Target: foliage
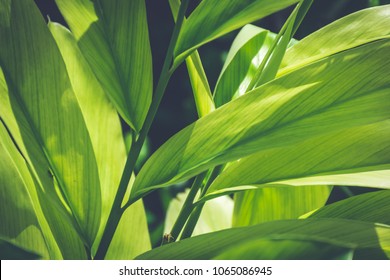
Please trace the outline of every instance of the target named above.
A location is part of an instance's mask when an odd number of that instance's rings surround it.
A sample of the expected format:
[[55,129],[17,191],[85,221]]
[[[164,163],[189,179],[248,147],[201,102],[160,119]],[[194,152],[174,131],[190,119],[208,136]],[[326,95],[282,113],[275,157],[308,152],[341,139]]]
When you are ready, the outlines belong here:
[[[70,29],[56,22],[46,22],[32,0],[0,0],[0,219],[1,259],[353,259],[386,259],[390,257],[389,189],[390,185],[390,62],[390,5],[374,7],[356,12],[330,24],[299,41],[293,38],[313,1],[303,0],[232,0],[223,5],[218,0],[203,0],[187,15],[189,1],[169,0],[175,23],[163,66],[154,86],[152,57],[145,0],[55,0]],[[143,165],[149,132],[171,77],[182,63],[186,63],[199,119],[172,136]],[[192,179],[192,187],[172,202],[168,210],[162,246],[152,249],[142,198],[151,192]],[[198,48],[236,29],[240,30],[232,44],[215,87],[211,88]],[[277,34],[250,23],[287,8],[290,15]],[[339,186],[369,187],[374,190],[329,204],[329,196]]]

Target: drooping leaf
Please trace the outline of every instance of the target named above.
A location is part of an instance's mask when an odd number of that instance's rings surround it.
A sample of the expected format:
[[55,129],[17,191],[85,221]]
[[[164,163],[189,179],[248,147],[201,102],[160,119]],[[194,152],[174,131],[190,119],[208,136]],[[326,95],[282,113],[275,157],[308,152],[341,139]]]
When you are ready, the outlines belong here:
[[34,260],[39,259],[42,257],[40,255],[36,253],[16,245],[3,239],[4,238],[0,238],[0,259],[3,260]]
[[49,259],[49,253],[43,236],[29,195],[25,186],[26,183],[34,185],[31,179],[29,182],[24,182],[22,177],[19,174],[19,169],[15,166],[11,155],[6,148],[10,143],[5,143],[5,138],[7,133],[1,121],[0,123],[0,210],[0,220],[1,222],[0,235],[17,245],[26,249],[36,252],[45,259]]
[[[370,255],[366,255],[367,258],[380,258],[385,259],[390,256],[390,227],[383,225],[366,222],[340,219],[307,219],[305,220],[296,220],[274,221],[248,227],[235,228],[202,235],[194,237],[173,243],[154,249],[137,257],[138,259],[211,259],[220,256],[225,252],[229,252],[229,258],[241,258],[245,259],[255,257],[253,254],[255,247],[248,252],[248,256],[238,248],[242,246],[245,248],[251,243],[254,245],[260,243],[260,249],[271,250],[268,246],[273,246],[276,240],[294,241],[317,242],[331,246],[339,246],[345,248],[354,249],[355,251],[366,250],[370,249]],[[284,259],[293,254],[290,250],[296,250],[296,246],[284,249],[283,255],[277,255],[276,257]],[[314,250],[304,254],[309,255],[326,257],[317,251],[316,246],[311,245],[307,249]],[[237,249],[237,256],[231,249],[233,248]]]
[[[186,63],[193,92],[196,106],[199,117],[202,117],[213,111],[215,108],[209,84],[198,52],[194,51],[190,56],[186,58]],[[176,21],[180,6],[180,0],[169,0],[170,7],[175,21]]]
[[175,60],[174,64],[178,65],[195,49],[206,43],[240,27],[278,11],[300,1],[294,0],[273,1],[271,0],[235,0],[227,1],[222,6],[220,1],[216,0],[206,0],[201,2],[198,6],[190,15],[184,24],[180,32],[177,44],[174,52]]
[[270,259],[273,260],[277,259],[288,260],[338,260],[347,259],[352,260],[354,249],[318,241],[292,240],[284,240],[260,239],[255,241],[249,241],[230,248],[213,259],[230,260],[228,259],[234,260],[238,259],[243,260],[266,260]]
[[[243,186],[256,186],[289,185],[289,180],[297,180],[293,185],[321,185],[325,183],[321,177],[316,181],[317,176],[327,176],[330,184],[332,175],[348,174],[343,181],[337,180],[338,185],[352,185],[355,174],[360,178],[359,186],[377,187],[376,182],[371,180],[371,176],[364,178],[360,172],[364,171],[389,169],[390,157],[390,145],[388,140],[390,136],[390,121],[384,121],[368,125],[355,127],[313,138],[298,144],[256,153],[233,163],[216,179],[209,189],[210,195],[238,187]],[[301,178],[312,178],[306,183]],[[390,187],[390,181],[386,181],[385,186]]]
[[[229,196],[224,196],[206,202],[204,206],[201,214],[194,229],[192,236],[194,236],[228,228],[232,227],[233,205],[233,201]],[[177,197],[170,202],[167,212],[165,221],[164,232],[166,233],[170,232],[174,224],[188,194],[188,190],[184,193],[179,193]],[[175,237],[176,240],[179,237]]]
[[[96,157],[101,184],[102,198],[102,215],[99,233],[94,245],[95,247],[98,245],[111,209],[119,183],[126,158],[126,151],[119,118],[115,109],[106,96],[103,90],[78,47],[76,41],[70,32],[61,25],[53,23],[49,23],[49,27],[55,39],[60,50],[68,71],[71,83],[79,103],[89,132]],[[131,206],[124,215],[120,224],[126,224],[126,228],[120,226],[115,234],[108,252],[108,256],[112,255],[116,258],[129,259],[151,248],[149,239],[144,208],[141,201],[136,204]],[[112,249],[118,245],[122,248],[126,248],[122,254],[111,254]],[[131,223],[136,223],[136,227],[130,227]],[[124,231],[123,235],[118,231]],[[139,236],[138,240],[134,236]]]
[[390,209],[390,191],[385,190],[383,191],[377,191],[359,195],[336,202],[319,209],[309,216],[309,218],[336,218],[357,220],[385,224],[390,225],[390,217],[389,213]]
[[214,98],[215,102],[218,107],[228,102],[233,99],[242,95],[247,92],[249,84],[252,80],[259,66],[276,35],[262,28],[251,25],[245,25],[233,42],[228,54],[214,91]]
[[362,10],[342,18],[311,34],[292,47],[288,49],[282,63],[282,67],[278,74],[280,76],[302,66],[340,52],[378,40],[382,38],[388,38],[390,34],[389,26],[390,24],[390,5],[388,5]]
[[[46,171],[46,178],[51,171],[61,191],[66,204],[71,210],[87,247],[92,245],[100,223],[101,203],[100,186],[95,158],[87,129],[75,96],[68,78],[65,66],[57,47],[39,11],[32,1],[11,0],[11,18],[10,25],[4,25],[0,26],[1,45],[0,50],[0,62],[8,87],[11,105],[18,123],[24,144],[31,156],[38,152],[29,143],[31,139],[30,131],[35,141],[39,144],[40,153],[44,154],[45,164],[51,169]],[[24,127],[27,123],[28,128]]]
[[297,218],[306,213],[313,210],[324,206],[330,194],[332,188],[328,186],[299,186],[295,187],[272,187],[257,189],[235,194],[234,207],[233,226],[245,226],[258,224],[264,222],[275,220],[293,219]]
[[[390,115],[388,108],[390,104],[389,76],[390,66],[387,62],[390,57],[390,40],[384,39],[351,50],[336,54],[292,72],[262,86],[222,107],[179,132],[169,140],[147,161],[137,177],[133,190],[132,199],[136,199],[153,189],[171,184],[191,177],[213,166],[245,157],[256,152],[272,153],[272,149],[298,145],[315,137],[320,137],[331,133],[335,134],[364,125],[374,124],[389,119]],[[372,152],[377,145],[382,145],[377,151],[378,160],[376,164],[385,165],[389,163],[383,150],[389,148],[384,141],[388,133],[388,122],[383,122],[378,136],[378,142],[363,137],[364,141],[369,143]],[[351,144],[353,149],[354,142],[345,140],[339,144]],[[368,167],[365,171],[377,169]],[[315,148],[315,146],[310,146],[305,149]],[[370,125],[364,129],[369,131]],[[323,139],[316,141],[324,143]]]
[[85,0],[76,1],[56,0],[58,6],[74,35],[83,54],[112,102],[123,118],[131,127],[137,131],[141,129],[151,102],[153,82],[151,53],[149,39],[145,4],[145,0],[99,0],[95,1]]

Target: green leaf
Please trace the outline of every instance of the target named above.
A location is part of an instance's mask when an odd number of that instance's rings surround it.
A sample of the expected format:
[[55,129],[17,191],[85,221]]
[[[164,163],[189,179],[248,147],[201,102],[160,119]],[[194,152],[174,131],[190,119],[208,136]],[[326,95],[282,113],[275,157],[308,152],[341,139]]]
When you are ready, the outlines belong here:
[[390,191],[385,190],[383,191],[377,191],[359,195],[336,202],[322,208],[310,215],[309,218],[336,218],[357,220],[385,224],[390,225],[390,217],[389,213],[390,209]]
[[[32,1],[13,0],[11,7],[11,21],[10,26],[1,25],[0,30],[1,41],[0,62],[8,87],[11,105],[20,128],[24,144],[31,157],[37,152],[31,143],[31,131],[34,141],[38,142],[40,151],[45,157],[45,165],[50,167],[46,171],[46,178],[52,171],[61,191],[65,202],[72,212],[87,247],[91,246],[94,240],[100,224],[101,204],[100,185],[96,163],[89,135],[82,115],[68,78],[65,66],[57,47],[39,11]],[[28,128],[24,127],[27,123]]]
[[227,2],[222,5],[220,1],[216,0],[203,0],[198,6],[190,15],[187,21],[183,24],[174,53],[175,59],[174,65],[178,65],[195,49],[206,43],[243,26],[287,7],[300,1],[294,0],[273,1],[271,0],[232,0]]
[[214,92],[214,99],[217,107],[219,107],[233,99],[242,95],[248,91],[248,87],[254,76],[256,71],[276,36],[276,35],[262,28],[251,25],[246,25],[241,30],[233,42],[218,80]]
[[[102,214],[99,232],[98,236],[95,241],[94,247],[98,246],[102,234],[111,209],[121,176],[122,171],[126,160],[126,151],[120,122],[117,112],[106,96],[102,88],[78,47],[76,41],[72,35],[67,29],[60,25],[55,23],[49,23],[49,27],[55,39],[60,50],[68,71],[71,83],[79,103],[89,132],[96,157],[101,185],[102,199]],[[149,249],[150,245],[145,214],[142,202],[139,202],[128,209],[123,217],[123,223],[129,225],[136,221],[137,227],[123,229],[119,228],[112,242],[111,251],[116,245],[114,244],[120,244],[121,248],[126,248],[121,255],[117,255],[118,258],[129,259]],[[137,240],[133,237],[138,235],[141,237]],[[125,230],[124,234],[119,233]]]
[[215,259],[228,260],[255,260],[253,259],[262,260],[273,260],[277,259],[290,260],[338,260],[347,259],[351,260],[353,257],[353,249],[322,242],[315,241],[293,240],[283,240],[261,239],[259,240],[246,242],[230,248],[214,258]]
[[[298,144],[256,153],[233,163],[216,179],[209,189],[209,196],[218,193],[223,193],[227,190],[253,188],[253,186],[262,187],[276,185],[320,185],[325,184],[352,185],[355,174],[360,178],[359,186],[380,187],[372,180],[370,175],[366,179],[361,172],[365,171],[389,169],[390,157],[390,145],[388,140],[390,136],[390,121],[385,121],[363,126],[355,127],[313,138]],[[344,181],[339,176],[337,181],[332,181],[332,174],[336,175],[345,174]],[[385,187],[390,187],[390,181],[384,181]],[[310,177],[310,181],[306,182],[301,179]],[[327,177],[329,181],[324,181],[322,176]]]
[[[324,244],[333,245],[356,250],[370,250],[370,255],[366,255],[367,258],[380,258],[385,259],[390,256],[390,227],[383,225],[366,222],[340,219],[307,219],[305,220],[290,220],[269,222],[249,227],[235,228],[197,236],[157,248],[137,257],[137,259],[210,259],[215,258],[226,252],[234,253],[233,248],[237,248],[241,246],[247,247],[251,242],[254,245],[259,244],[261,249],[271,250],[276,241],[291,241],[320,242]],[[252,248],[248,253],[248,257],[243,251],[237,251],[237,255],[229,254],[229,258],[242,258],[244,259],[254,257]],[[294,254],[290,251],[296,250],[296,246],[285,248],[277,246],[282,250],[284,249],[283,255],[277,256],[283,259]],[[316,252],[312,245],[307,248],[315,251],[310,253],[322,255],[321,253]]]
[[[355,127],[372,124],[389,119],[390,86],[390,66],[387,62],[390,58],[390,39],[383,39],[351,50],[336,54],[301,68],[268,83],[231,102],[187,127],[171,138],[150,157],[141,170],[135,182],[132,195],[133,200],[154,189],[187,179],[211,167],[247,156],[256,152],[271,153],[272,149],[292,146],[317,137],[313,142],[325,143],[331,139],[319,139],[331,133],[337,134]],[[389,133],[388,122],[383,122],[377,140],[364,138],[371,148],[371,152],[378,146],[377,155],[373,155],[372,159],[377,165],[389,164],[386,151],[390,147],[384,142]],[[354,146],[353,135],[340,143]],[[377,166],[357,171],[380,170],[385,168]],[[368,125],[365,129],[375,134]],[[305,149],[313,149],[317,146],[310,146]],[[379,146],[386,150],[381,151]]]
[[[186,58],[186,63],[193,92],[196,106],[199,117],[202,117],[215,110],[215,107],[212,96],[207,77],[204,70],[198,51],[194,51],[190,56]],[[180,6],[180,0],[169,0],[169,2],[173,16],[176,21]]]
[[384,38],[388,38],[390,34],[389,26],[390,24],[390,5],[366,9],[352,14],[342,18],[330,24],[306,37],[292,47],[288,49],[282,63],[282,67],[278,74],[279,77],[295,69],[314,62],[340,52],[356,47]]
[[[5,81],[1,71],[0,72],[0,88],[1,122],[0,137],[1,143],[9,155],[11,162],[7,168],[11,170],[13,165],[17,170],[27,190],[33,206],[35,214],[42,232],[51,259],[86,259],[85,247],[76,230],[78,227],[74,225],[74,221],[66,211],[63,206],[62,202],[57,196],[53,178],[49,175],[44,156],[41,152],[39,145],[34,139],[34,136],[28,128],[28,123],[25,119],[21,124],[29,134],[30,140],[28,143],[29,149],[35,151],[32,158],[30,159],[23,144],[21,135],[15,119],[12,113],[11,104],[9,103]],[[4,221],[3,226],[6,228],[12,226]],[[14,143],[10,137],[9,132],[12,132]],[[16,111],[16,114],[23,116],[22,112]],[[7,131],[3,125],[3,122],[7,124]],[[21,213],[14,213],[21,218]],[[18,148],[13,144],[18,142]],[[33,169],[32,161],[35,164]],[[23,194],[18,192],[18,196]]]
[[[233,201],[228,195],[223,197],[219,197],[213,200],[206,202],[204,206],[201,214],[198,220],[193,233],[192,236],[194,236],[206,233],[224,229],[231,228],[232,224],[233,208]],[[188,188],[184,193],[179,193],[176,198],[171,201],[168,208],[165,221],[164,232],[170,232],[174,224],[188,194],[189,190]],[[175,239],[179,239],[176,236]]]
[[36,253],[16,245],[10,242],[5,240],[2,238],[0,238],[0,259],[3,260],[34,260],[39,259],[42,257],[40,255]]
[[56,0],[58,6],[74,35],[83,54],[112,102],[124,120],[136,131],[140,130],[144,122],[151,101],[153,84],[152,69],[152,60],[149,39],[145,4],[144,0],[99,0],[95,1],[83,0],[78,1]]
[[293,219],[297,218],[306,213],[313,210],[324,206],[330,194],[332,188],[328,186],[298,186],[293,188],[285,187],[275,187],[263,188],[235,194],[233,224],[235,226],[246,226],[274,220]]
[[[25,186],[26,183],[30,184],[34,184],[30,177],[29,182],[24,182],[23,178],[20,174],[18,169],[15,165],[11,154],[8,152],[6,146],[12,143],[5,143],[7,134],[6,130],[1,121],[0,123],[0,210],[0,218],[1,222],[0,235],[17,245],[26,249],[36,252],[45,259],[49,259],[49,253],[36,216],[32,202]],[[25,170],[27,174],[29,172]]]

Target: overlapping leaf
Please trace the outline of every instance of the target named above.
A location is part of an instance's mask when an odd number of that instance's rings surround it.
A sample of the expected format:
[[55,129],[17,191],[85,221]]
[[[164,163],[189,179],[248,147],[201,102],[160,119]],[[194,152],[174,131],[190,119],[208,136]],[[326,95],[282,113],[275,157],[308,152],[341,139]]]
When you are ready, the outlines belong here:
[[[390,66],[387,62],[390,57],[390,40],[384,39],[351,50],[333,55],[283,76],[233,101],[184,129],[169,140],[151,157],[140,172],[134,185],[132,199],[138,197],[155,188],[188,178],[212,166],[242,158],[256,152],[271,153],[271,149],[291,146],[310,139],[331,133],[341,133],[347,129],[372,124],[389,119],[390,115],[388,108],[390,100],[389,77]],[[383,149],[389,148],[384,141],[388,132],[388,123],[384,122],[377,142],[365,140],[374,149],[379,142],[382,148],[378,147],[378,164],[389,164]],[[341,145],[355,144],[347,140],[341,141]],[[310,146],[305,149],[316,148],[315,146]],[[323,140],[316,139],[322,143],[327,141]]]
[[[386,259],[390,254],[390,226],[380,225],[372,223],[341,219],[308,219],[306,220],[295,220],[275,221],[248,227],[235,228],[202,235],[187,239],[160,247],[139,256],[138,259],[208,259],[224,257],[223,253],[228,252],[230,258],[236,259],[240,258],[243,259],[254,258],[253,252],[253,248],[246,253],[240,250],[240,248],[246,249],[250,243],[261,245],[259,249],[271,250],[269,246],[276,245],[278,249],[282,251],[278,255],[276,251],[274,256],[283,259],[287,256],[294,255],[294,259],[301,257],[293,254],[297,246],[282,247],[278,248],[277,241],[290,242],[300,242],[304,241],[310,243],[306,248],[311,250],[309,252],[303,251],[304,256],[310,255],[314,258],[319,257],[331,258],[334,256],[324,256],[312,242],[322,242],[321,249],[326,244],[329,246],[339,246],[357,251],[361,250],[366,251],[370,250],[370,254],[365,255],[366,258],[379,258]],[[237,254],[234,254],[233,248],[236,250]]]
[[34,260],[39,259],[42,257],[40,255],[35,252],[26,249],[16,245],[11,242],[5,240],[1,238],[0,239],[0,259],[3,260]]
[[79,46],[83,54],[109,97],[121,115],[134,130],[140,130],[145,119],[151,101],[153,80],[152,75],[152,63],[148,32],[145,4],[144,0],[100,0],[96,1],[84,0],[79,1],[55,0],[58,6],[75,36]]
[[[53,23],[49,23],[49,27],[56,41],[66,65],[72,85],[79,103],[89,132],[96,157],[101,184],[102,198],[102,214],[99,234],[95,242],[95,247],[99,244],[102,232],[105,226],[119,183],[126,157],[125,145],[123,139],[120,121],[115,109],[107,98],[103,90],[78,47],[76,41],[70,32],[58,24]],[[119,259],[130,259],[144,251],[150,249],[148,233],[145,214],[141,201],[127,209],[121,220],[119,228],[114,236],[108,254]],[[114,247],[127,248],[120,253]],[[136,224],[136,226],[131,227],[132,224]],[[123,223],[126,227],[121,226]]]
[[[39,152],[44,155],[46,170],[46,178],[51,171],[54,175],[68,207],[70,208],[87,246],[91,246],[96,235],[100,222],[101,205],[100,186],[95,158],[87,129],[75,96],[68,78],[65,66],[55,43],[40,13],[32,1],[11,0],[9,24],[0,25],[1,46],[0,51],[0,61],[8,87],[11,105],[18,123],[24,144],[20,143],[20,147],[25,145],[30,156],[38,152],[31,142],[36,141],[39,145]],[[31,137],[30,132],[33,136],[33,141]]]
[[174,52],[175,56],[175,66],[181,62],[195,49],[204,44],[244,25],[264,17],[300,1],[297,0],[285,0],[281,1],[263,0],[235,0],[227,1],[222,6],[220,1],[216,0],[206,0],[201,2],[197,8],[192,12],[183,26],[180,32],[177,44]]

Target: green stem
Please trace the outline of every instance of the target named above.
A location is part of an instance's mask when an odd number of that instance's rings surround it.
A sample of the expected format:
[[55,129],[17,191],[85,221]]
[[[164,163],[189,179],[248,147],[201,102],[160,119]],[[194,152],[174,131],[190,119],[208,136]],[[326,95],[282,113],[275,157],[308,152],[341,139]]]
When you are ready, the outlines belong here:
[[204,172],[202,173],[196,177],[191,187],[187,197],[183,205],[176,221],[171,231],[171,235],[175,241],[177,239],[184,225],[187,220],[193,209],[193,202],[197,193],[200,188],[205,177],[207,173],[208,172]]
[[95,259],[104,259],[121,217],[125,210],[132,203],[127,203],[123,208],[121,207],[127,188],[129,182],[137,160],[144,142],[149,131],[165,91],[166,87],[174,69],[169,69],[173,59],[173,53],[183,21],[184,17],[189,1],[190,0],[184,0],[181,5],[177,21],[169,45],[159,80],[155,92],[154,97],[143,126],[141,130],[138,138],[134,145],[131,149],[127,158],[118,189],[104,230],[103,235],[95,256]]
[[[191,236],[198,221],[203,208],[205,202],[202,202],[197,205],[193,210],[182,232],[180,239],[184,239],[189,237]],[[205,185],[202,190],[200,197],[201,199],[207,192],[207,191],[211,184],[221,172],[224,166],[225,165],[221,165],[216,167],[212,170],[212,171]],[[192,210],[193,206],[191,209]]]

